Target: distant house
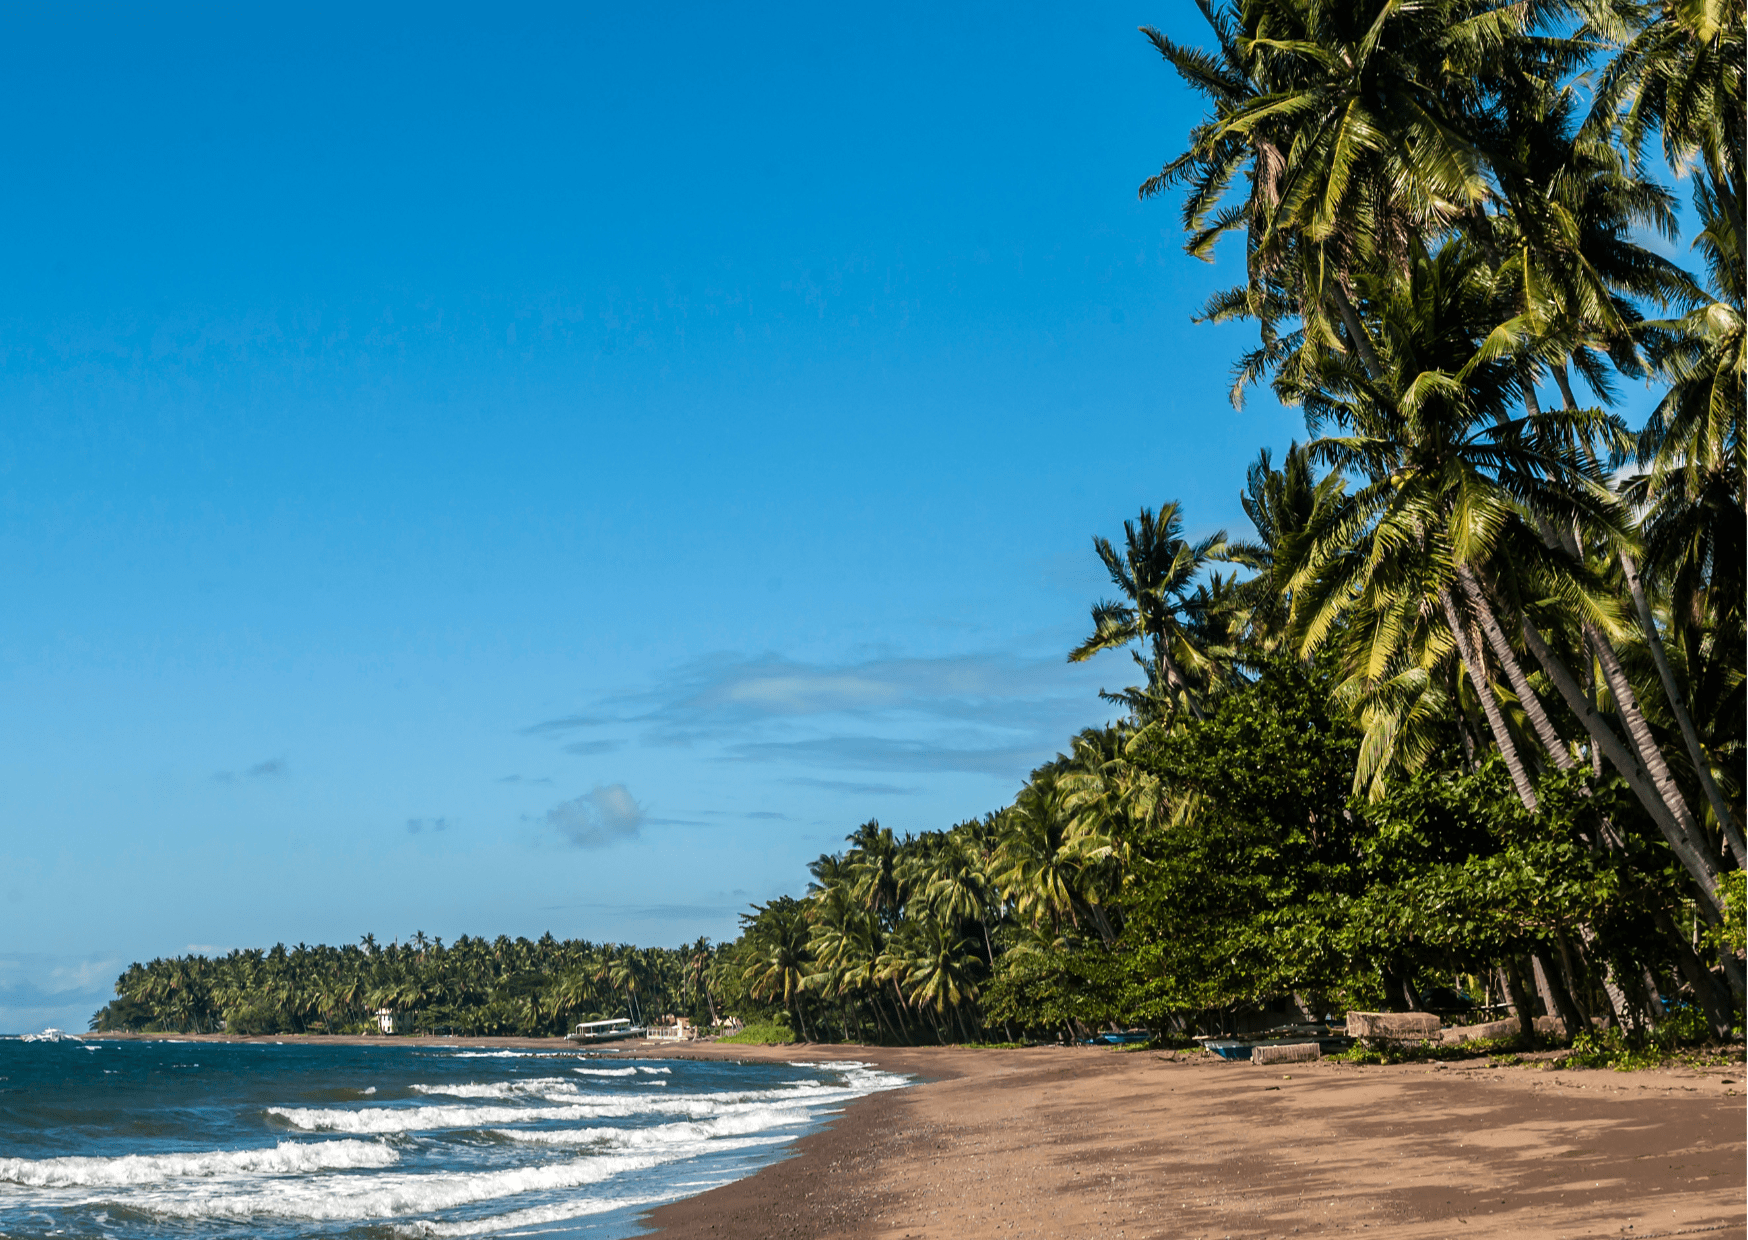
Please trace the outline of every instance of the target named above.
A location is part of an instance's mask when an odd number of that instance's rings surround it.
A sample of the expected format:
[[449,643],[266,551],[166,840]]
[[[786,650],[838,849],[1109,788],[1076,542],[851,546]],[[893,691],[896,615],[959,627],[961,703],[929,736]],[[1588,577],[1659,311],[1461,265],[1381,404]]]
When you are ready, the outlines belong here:
[[687,1017],[675,1017],[670,1015],[663,1020],[649,1027],[646,1033],[647,1038],[655,1040],[669,1040],[684,1041],[695,1040],[698,1036],[698,1032]]
[[380,1032],[384,1034],[393,1034],[395,1030],[395,1014],[393,1010],[385,1007],[375,1010],[375,1016]]

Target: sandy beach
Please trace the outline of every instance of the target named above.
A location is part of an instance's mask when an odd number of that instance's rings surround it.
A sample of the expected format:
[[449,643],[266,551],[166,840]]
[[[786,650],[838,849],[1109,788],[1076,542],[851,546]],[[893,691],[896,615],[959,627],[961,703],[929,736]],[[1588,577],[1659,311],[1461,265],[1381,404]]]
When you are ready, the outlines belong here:
[[1745,1237],[1744,1102],[1741,1070],[1638,1072],[1318,1063],[1265,1067],[1166,1053],[1070,1048],[988,1051],[800,1046],[779,1048],[715,1047],[638,1052],[790,1060],[858,1059],[919,1076],[921,1084],[854,1103],[834,1125],[799,1142],[794,1156],[736,1183],[654,1210],[647,1218],[660,1240],[841,1238],[851,1240],[981,1240],[986,1237],[1250,1238],[1325,1235],[1415,1237]]

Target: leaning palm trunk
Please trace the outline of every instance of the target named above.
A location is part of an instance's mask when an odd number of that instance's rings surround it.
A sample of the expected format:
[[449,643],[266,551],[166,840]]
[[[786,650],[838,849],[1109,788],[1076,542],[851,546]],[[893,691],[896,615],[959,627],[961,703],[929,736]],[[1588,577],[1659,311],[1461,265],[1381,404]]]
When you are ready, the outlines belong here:
[[[1740,824],[1731,812],[1716,783],[1693,722],[1670,666],[1632,555],[1623,548],[1618,558],[1667,701],[1681,731],[1698,780],[1738,867],[1748,866],[1748,853]],[[1563,364],[1555,368],[1555,376],[1567,411],[1578,410]],[[1567,546],[1568,553],[1576,554],[1575,547]],[[1587,445],[1584,452],[1594,460]]]
[[1673,852],[1697,884],[1701,908],[1709,921],[1717,922],[1721,913],[1718,872],[1701,840],[1697,840],[1674,815],[1650,779],[1641,760],[1636,760],[1586,697],[1565,665],[1550,648],[1527,616],[1521,621],[1525,641],[1572,712],[1578,717],[1595,744],[1626,781],[1631,790],[1662,831]]
[[1595,653],[1605,681],[1613,697],[1631,740],[1660,796],[1683,831],[1704,852],[1707,848],[1705,838],[1650,731],[1648,723],[1637,702],[1635,694],[1616,653],[1604,634],[1593,623],[1585,622],[1583,630]]
[[[1513,688],[1551,760],[1562,770],[1574,770],[1576,763],[1568,748],[1553,727],[1514,650],[1507,641],[1502,627],[1481,584],[1467,565],[1459,567],[1459,578],[1481,619],[1483,629]],[[1616,983],[1610,966],[1604,962],[1604,987],[1618,1019],[1626,1009],[1624,994]],[[1569,977],[1576,977],[1572,970],[1570,955],[1563,942],[1560,946],[1562,961]],[[1613,831],[1605,831],[1605,844],[1611,848],[1619,848],[1620,841]],[[1589,926],[1582,926],[1581,932],[1587,941],[1594,936]],[[1574,1036],[1583,1026],[1569,1027],[1569,1036]]]
[[1458,568],[1458,579],[1476,612],[1485,635],[1533,729],[1552,761],[1562,770],[1571,770],[1576,764],[1565,744],[1559,736],[1529,681],[1520,661],[1507,640],[1498,618],[1472,570],[1465,564]]
[[1368,336],[1339,278],[1332,278],[1329,283],[1333,303],[1370,378],[1376,381],[1381,379],[1384,373],[1382,365]]
[[1438,596],[1465,668],[1476,691],[1495,741],[1505,761],[1517,792],[1526,809],[1534,813],[1537,807],[1537,799],[1526,769],[1495,698],[1479,650],[1474,648],[1447,586],[1440,589]]
[[1740,826],[1717,785],[1684,699],[1678,688],[1631,554],[1623,550],[1618,557],[1666,697],[1682,733],[1698,780],[1738,867],[1748,866],[1748,854]]

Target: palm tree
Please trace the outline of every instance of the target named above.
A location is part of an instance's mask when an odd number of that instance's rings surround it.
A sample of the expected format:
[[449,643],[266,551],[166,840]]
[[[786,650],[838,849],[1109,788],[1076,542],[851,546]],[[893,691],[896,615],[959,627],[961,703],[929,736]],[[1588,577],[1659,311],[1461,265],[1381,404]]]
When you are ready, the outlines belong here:
[[[1334,5],[1312,0],[1242,0],[1220,6],[1197,0],[1220,45],[1217,55],[1181,47],[1151,28],[1143,31],[1190,87],[1208,99],[1211,111],[1191,132],[1188,148],[1140,187],[1142,198],[1185,185],[1183,220],[1189,253],[1206,258],[1224,233],[1242,230],[1246,238],[1248,285],[1211,300],[1207,318],[1256,317],[1264,327],[1264,348],[1240,369],[1240,384],[1274,359],[1277,323],[1297,315],[1302,325],[1293,336],[1306,360],[1353,351],[1375,376],[1381,363],[1354,297],[1353,277],[1362,270],[1406,265],[1419,238],[1438,235],[1489,200],[1488,165],[1477,128],[1500,84],[1528,70],[1555,72],[1573,57],[1559,42],[1524,39],[1525,8],[1493,0],[1436,0],[1407,7],[1390,0]],[[1246,185],[1240,202],[1227,204],[1228,190],[1241,175]]]
[[1183,708],[1199,720],[1205,718],[1202,702],[1223,670],[1221,653],[1196,640],[1209,621],[1208,594],[1196,592],[1196,579],[1226,545],[1224,530],[1191,544],[1184,539],[1179,504],[1170,501],[1155,513],[1143,507],[1136,522],[1125,522],[1125,548],[1120,554],[1106,538],[1094,536],[1094,549],[1125,601],[1099,601],[1092,610],[1094,632],[1069,653],[1069,661],[1082,662],[1102,651],[1141,643],[1149,649],[1150,659],[1134,656],[1160,690],[1156,693],[1115,695],[1118,699],[1142,707],[1146,715],[1166,718]]
[[1248,628],[1243,645],[1264,654],[1274,651],[1285,638],[1290,622],[1290,591],[1287,585],[1289,570],[1302,554],[1307,540],[1323,535],[1344,488],[1341,476],[1332,473],[1315,481],[1310,454],[1296,442],[1290,445],[1279,470],[1274,469],[1270,450],[1264,447],[1247,471],[1246,488],[1238,499],[1257,534],[1257,540],[1229,542],[1219,558],[1251,569],[1255,575],[1237,588],[1246,610]]
[[803,904],[784,895],[763,905],[754,904],[754,913],[741,915],[750,959],[743,972],[754,998],[781,1001],[805,1040],[810,1040],[801,1001],[812,963],[808,942],[809,929]]
[[1682,0],[1676,3],[1621,3],[1610,7],[1598,6],[1590,13],[1605,36],[1612,35],[1625,45],[1600,79],[1590,123],[1594,133],[1618,129],[1627,148],[1637,156],[1654,131],[1659,134],[1668,165],[1679,172],[1700,162],[1733,219],[1742,215],[1744,131],[1748,124],[1748,108],[1744,102],[1744,12],[1733,0]]
[[1065,838],[1069,815],[1063,812],[1062,794],[1055,785],[1054,772],[1047,769],[1037,772],[1000,817],[1003,835],[993,860],[994,878],[1006,899],[1012,902],[1017,913],[1034,927],[1047,922],[1058,934],[1064,918],[1077,927],[1080,913],[1074,892],[1081,875],[1075,849]]
[[700,937],[688,948],[682,949],[685,969],[684,984],[686,993],[696,995],[701,993],[705,1000],[712,1024],[718,1024],[718,1017],[712,990],[712,966],[714,962],[714,951],[708,937]]

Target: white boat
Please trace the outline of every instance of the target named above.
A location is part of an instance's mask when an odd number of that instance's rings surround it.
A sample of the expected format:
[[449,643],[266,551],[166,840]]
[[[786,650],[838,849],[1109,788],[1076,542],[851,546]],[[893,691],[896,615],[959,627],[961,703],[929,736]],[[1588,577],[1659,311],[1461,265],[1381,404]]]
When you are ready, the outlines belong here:
[[579,1023],[567,1039],[583,1043],[596,1043],[642,1036],[647,1032],[624,1017],[616,1019]]
[[21,1040],[25,1042],[78,1042],[82,1040],[77,1037],[66,1033],[61,1029],[50,1027],[37,1034],[26,1034],[21,1036]]

